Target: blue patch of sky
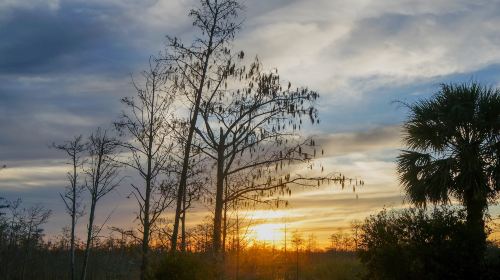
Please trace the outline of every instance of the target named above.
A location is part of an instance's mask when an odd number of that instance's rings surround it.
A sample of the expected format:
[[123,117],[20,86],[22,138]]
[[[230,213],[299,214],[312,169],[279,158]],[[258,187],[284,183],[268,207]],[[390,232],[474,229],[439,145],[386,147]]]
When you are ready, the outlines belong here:
[[342,103],[342,106],[337,106],[328,108],[320,107],[320,112],[321,122],[319,128],[320,131],[331,132],[353,132],[380,126],[386,126],[399,125],[405,121],[408,111],[402,103],[411,103],[424,98],[428,98],[438,91],[441,83],[458,83],[476,81],[488,86],[497,87],[500,80],[500,64],[493,64],[478,70],[465,73],[452,74],[415,82],[399,86],[385,86],[376,88],[367,92],[362,93],[362,98],[351,103]]

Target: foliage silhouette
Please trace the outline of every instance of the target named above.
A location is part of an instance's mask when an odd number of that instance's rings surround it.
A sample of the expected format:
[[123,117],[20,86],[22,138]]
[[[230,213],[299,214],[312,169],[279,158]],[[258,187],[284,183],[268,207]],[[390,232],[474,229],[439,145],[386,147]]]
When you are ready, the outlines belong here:
[[466,216],[464,211],[454,211],[450,208],[442,207],[429,211],[419,208],[406,209],[398,212],[384,210],[367,218],[361,226],[359,255],[361,260],[366,266],[368,270],[368,279],[471,279],[467,274],[475,263],[471,263],[466,245],[468,237],[467,231]]
[[155,271],[153,278],[159,280],[206,280],[217,279],[216,272],[212,263],[208,257],[199,254],[186,253],[182,254],[171,254],[166,257],[159,263],[158,267]]
[[172,128],[169,124],[172,101],[174,97],[169,79],[171,73],[160,60],[151,57],[148,71],[143,71],[143,84],[132,83],[136,90],[136,96],[132,98],[123,98],[122,103],[128,108],[114,125],[123,136],[128,137],[128,141],[124,141],[120,144],[129,152],[130,158],[119,162],[137,172],[141,181],[140,184],[131,184],[133,190],[130,196],[134,197],[139,207],[137,218],[140,222],[142,235],[142,252],[141,279],[144,279],[149,266],[150,232],[156,221],[166,208],[170,206],[174,199],[172,191],[176,181],[175,175],[171,175],[172,165],[172,152],[174,145],[171,140],[172,134]]
[[[237,0],[200,0],[199,7],[191,10],[189,14],[193,21],[193,25],[199,32],[198,37],[194,39],[191,45],[185,45],[177,38],[168,37],[167,51],[164,59],[176,74],[173,79],[177,89],[185,94],[186,100],[189,104],[189,122],[183,157],[182,167],[176,197],[176,208],[172,236],[172,253],[177,250],[178,235],[181,218],[183,201],[187,190],[189,163],[202,97],[218,89],[224,79],[224,74],[228,59],[232,56],[228,47],[240,27],[240,23],[236,22],[242,7]],[[184,248],[185,244],[180,247]]]
[[62,144],[53,144],[53,147],[61,151],[65,152],[69,159],[68,163],[72,168],[71,172],[68,172],[67,175],[70,185],[66,187],[64,194],[60,194],[61,197],[65,205],[65,209],[71,218],[71,223],[70,252],[69,250],[70,258],[70,279],[74,280],[76,278],[75,265],[75,229],[79,218],[84,215],[84,207],[82,204],[81,197],[84,186],[79,181],[80,169],[85,161],[83,153],[85,152],[86,147],[82,135],[73,137],[75,138]]
[[468,276],[474,277],[480,269],[486,242],[484,215],[488,208],[488,200],[492,201],[497,197],[500,187],[500,90],[486,87],[475,82],[459,84],[442,84],[439,92],[431,98],[408,105],[411,113],[404,127],[406,145],[409,150],[404,150],[398,158],[398,170],[401,182],[410,201],[419,206],[424,206],[428,203],[448,203],[453,198],[459,200],[466,208],[469,238],[463,241],[468,244],[469,261],[474,263]]
[[119,172],[120,164],[115,160],[119,153],[118,148],[120,144],[117,139],[109,135],[109,130],[99,128],[89,136],[86,149],[88,155],[84,171],[86,175],[85,182],[85,186],[90,196],[90,205],[87,228],[87,237],[85,245],[85,249],[83,262],[83,266],[80,279],[85,280],[87,276],[87,271],[88,261],[95,237],[99,234],[107,220],[99,227],[94,226],[97,203],[105,196],[114,190],[120,184]]

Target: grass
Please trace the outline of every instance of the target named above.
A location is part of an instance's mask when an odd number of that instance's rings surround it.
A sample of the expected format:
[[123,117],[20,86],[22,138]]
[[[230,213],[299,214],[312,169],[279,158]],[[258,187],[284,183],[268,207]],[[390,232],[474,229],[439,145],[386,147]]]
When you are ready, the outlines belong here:
[[298,263],[296,252],[289,252],[285,254],[281,251],[275,251],[268,249],[261,249],[251,248],[241,253],[237,262],[237,256],[233,253],[228,254],[225,261],[225,279],[237,280],[289,280],[293,279],[316,280],[323,280],[329,279],[333,280],[350,279],[361,279],[367,270],[364,267],[353,252],[300,252],[298,255]]

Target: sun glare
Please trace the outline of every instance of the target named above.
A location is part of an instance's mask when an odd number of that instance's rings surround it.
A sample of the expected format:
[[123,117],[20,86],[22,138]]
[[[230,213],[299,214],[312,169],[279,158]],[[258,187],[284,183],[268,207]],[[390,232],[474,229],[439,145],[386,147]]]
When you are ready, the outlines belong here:
[[284,238],[284,234],[283,230],[284,226],[281,224],[268,223],[266,224],[261,224],[251,227],[250,231],[253,238],[257,241],[265,242],[282,241]]

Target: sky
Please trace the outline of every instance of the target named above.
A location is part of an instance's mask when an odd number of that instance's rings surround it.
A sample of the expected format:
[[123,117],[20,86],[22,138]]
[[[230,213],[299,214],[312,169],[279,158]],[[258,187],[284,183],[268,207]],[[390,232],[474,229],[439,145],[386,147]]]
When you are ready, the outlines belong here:
[[[305,233],[315,233],[324,245],[332,231],[347,230],[351,220],[361,219],[384,208],[402,207],[404,195],[398,183],[394,160],[402,148],[400,127],[408,113],[399,101],[408,102],[432,96],[438,89],[440,83],[476,81],[495,87],[500,85],[500,1],[420,0],[362,0],[340,1],[333,0],[285,1],[246,0],[243,27],[233,44],[235,49],[244,50],[247,56],[258,56],[266,67],[279,69],[280,77],[319,92],[321,96],[319,104],[321,123],[310,130],[325,148],[325,157],[321,159],[326,168],[363,179],[366,185],[355,193],[332,186],[298,191],[293,194],[288,208],[275,210],[263,209],[249,214],[257,224],[286,224]],[[67,184],[65,174],[68,170],[62,153],[50,148],[51,143],[64,141],[75,135],[88,133],[98,126],[110,127],[123,108],[119,100],[134,93],[130,77],[145,69],[149,56],[164,50],[165,35],[191,38],[193,30],[188,11],[197,4],[197,0],[21,0],[2,0],[0,6],[0,162],[8,167],[0,173],[0,196],[10,199],[22,198],[26,205],[41,203],[54,212],[45,230],[49,236],[56,235],[69,221],[59,195]],[[98,211],[98,222],[111,213],[110,226],[133,226],[135,206],[134,201],[126,199],[131,187],[125,183],[104,200]],[[206,207],[199,205],[189,217],[189,226],[200,222],[206,213]],[[85,229],[85,223],[82,219],[79,226],[80,233]],[[499,214],[496,206],[490,212]]]

